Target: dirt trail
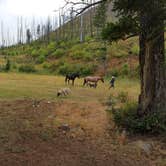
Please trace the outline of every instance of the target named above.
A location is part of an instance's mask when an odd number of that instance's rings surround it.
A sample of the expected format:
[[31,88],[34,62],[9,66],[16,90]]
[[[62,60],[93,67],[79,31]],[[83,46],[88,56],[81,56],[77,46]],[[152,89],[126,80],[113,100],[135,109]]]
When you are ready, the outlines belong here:
[[[76,102],[64,100],[60,100],[52,102],[47,101],[21,100],[15,101],[1,101],[0,104],[0,166],[62,166],[138,166],[155,166],[159,165],[164,166],[164,156],[161,156],[158,152],[148,155],[133,147],[129,143],[123,146],[119,145],[117,138],[118,134],[117,134],[113,124],[108,116],[104,106],[98,102]],[[155,159],[161,159],[158,161]]]

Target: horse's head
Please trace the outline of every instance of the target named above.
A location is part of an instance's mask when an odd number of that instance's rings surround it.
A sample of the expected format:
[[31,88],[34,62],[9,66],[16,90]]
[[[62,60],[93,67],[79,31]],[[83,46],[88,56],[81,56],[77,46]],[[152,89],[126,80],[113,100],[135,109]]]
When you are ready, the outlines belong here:
[[76,72],[75,77],[80,78],[80,74],[78,72],[77,74]]

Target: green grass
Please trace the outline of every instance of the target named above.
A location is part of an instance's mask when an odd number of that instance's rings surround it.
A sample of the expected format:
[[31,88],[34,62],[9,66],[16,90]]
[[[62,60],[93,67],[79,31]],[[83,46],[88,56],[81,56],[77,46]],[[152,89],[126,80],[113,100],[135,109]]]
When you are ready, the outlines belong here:
[[[28,98],[47,99],[52,100],[56,100],[57,98],[56,93],[59,88],[66,87],[64,80],[64,77],[58,76],[39,75],[33,74],[8,73],[0,73],[0,99],[20,99],[28,97]],[[82,87],[83,81],[82,77],[81,79],[76,79],[74,88],[70,85],[72,92],[71,96],[66,97],[62,97],[62,98],[67,99],[83,101],[92,101],[97,100],[101,101],[106,99],[110,94],[114,95],[118,95],[119,93],[123,91],[128,93],[130,99],[133,100],[137,100],[137,97],[139,93],[139,84],[138,80],[130,80],[126,78],[117,78],[115,86],[116,86],[115,89],[108,90],[109,84],[107,79],[104,84],[100,82],[99,83],[97,88],[96,89],[92,89],[87,87]]]

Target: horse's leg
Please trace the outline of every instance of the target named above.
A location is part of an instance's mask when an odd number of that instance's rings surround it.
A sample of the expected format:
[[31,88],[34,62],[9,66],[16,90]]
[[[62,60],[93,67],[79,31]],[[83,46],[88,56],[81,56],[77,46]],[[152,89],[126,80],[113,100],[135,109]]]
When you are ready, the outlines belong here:
[[72,81],[72,85],[74,86],[74,78]]
[[84,81],[83,85],[84,87],[87,82],[85,78]]
[[66,83],[67,83],[67,79],[68,79],[66,75],[65,82]]

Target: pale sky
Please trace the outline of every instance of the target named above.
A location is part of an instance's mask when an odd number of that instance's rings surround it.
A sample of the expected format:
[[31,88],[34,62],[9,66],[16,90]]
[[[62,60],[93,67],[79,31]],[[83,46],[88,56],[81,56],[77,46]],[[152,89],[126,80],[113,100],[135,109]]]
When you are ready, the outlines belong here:
[[[53,12],[53,11],[58,9],[64,5],[64,0],[0,0],[0,23],[2,23],[3,21],[4,36],[7,36],[4,34],[8,31],[14,35],[15,31],[16,33],[17,18],[22,16],[24,20],[24,18],[29,21],[32,20],[32,17],[35,17],[36,20],[44,20],[50,16],[55,16],[55,12]],[[0,42],[1,40],[1,25],[0,27]]]
[[12,15],[18,15],[29,16],[31,15],[46,16],[50,14],[52,14],[53,10],[57,9],[64,4],[63,0],[2,0],[2,4],[4,4],[6,12],[7,12]]

